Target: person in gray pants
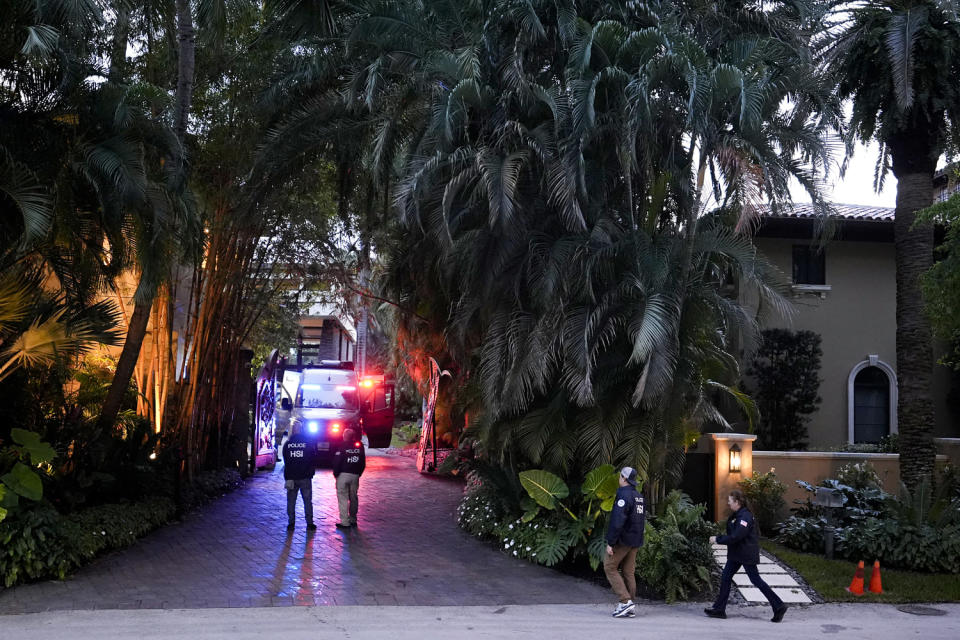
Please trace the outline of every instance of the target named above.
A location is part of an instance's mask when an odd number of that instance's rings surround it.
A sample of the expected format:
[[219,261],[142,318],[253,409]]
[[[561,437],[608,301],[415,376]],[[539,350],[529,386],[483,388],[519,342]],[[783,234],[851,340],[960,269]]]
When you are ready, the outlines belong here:
[[346,429],[343,434],[343,442],[335,453],[333,463],[333,474],[335,478],[340,516],[340,521],[335,526],[342,529],[357,526],[359,479],[365,468],[365,448],[357,433],[351,429]]
[[301,495],[303,502],[307,530],[315,530],[316,526],[313,521],[312,482],[315,473],[316,457],[314,444],[306,440],[303,435],[303,421],[295,420],[291,426],[292,435],[285,440],[281,448],[284,462],[284,474],[287,499],[288,530],[294,530],[295,524],[297,493]]

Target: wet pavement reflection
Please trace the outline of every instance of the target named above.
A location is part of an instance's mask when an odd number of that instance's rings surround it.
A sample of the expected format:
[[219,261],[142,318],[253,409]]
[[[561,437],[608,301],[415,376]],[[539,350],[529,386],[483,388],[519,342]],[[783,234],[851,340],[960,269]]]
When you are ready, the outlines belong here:
[[371,451],[360,486],[359,527],[345,530],[335,529],[338,516],[334,480],[329,470],[318,469],[313,491],[316,531],[307,532],[300,504],[294,532],[287,532],[282,469],[257,474],[240,489],[188,515],[185,520],[156,531],[128,549],[102,557],[66,580],[25,585],[0,591],[0,614],[72,609],[187,608],[316,605],[474,605],[596,603],[609,601],[607,589],[514,559],[464,533],[456,527],[455,511],[463,486],[458,480],[419,475],[410,459]]

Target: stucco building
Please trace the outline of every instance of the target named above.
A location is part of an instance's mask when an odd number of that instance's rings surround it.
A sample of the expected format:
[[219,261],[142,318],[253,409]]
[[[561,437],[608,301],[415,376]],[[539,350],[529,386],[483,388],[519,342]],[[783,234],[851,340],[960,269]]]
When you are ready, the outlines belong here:
[[[823,249],[817,244],[815,228],[819,221],[811,205],[797,204],[793,208],[763,215],[754,239],[757,247],[791,282],[790,295],[795,311],[791,317],[768,316],[764,326],[812,330],[821,336],[822,357],[820,395],[823,401],[808,426],[810,448],[833,447],[848,443],[878,441],[884,435],[897,432],[896,293],[893,209],[835,204],[835,236]],[[947,403],[953,373],[945,366],[935,365],[933,393],[936,413],[935,437],[955,437],[960,435],[960,422]]]

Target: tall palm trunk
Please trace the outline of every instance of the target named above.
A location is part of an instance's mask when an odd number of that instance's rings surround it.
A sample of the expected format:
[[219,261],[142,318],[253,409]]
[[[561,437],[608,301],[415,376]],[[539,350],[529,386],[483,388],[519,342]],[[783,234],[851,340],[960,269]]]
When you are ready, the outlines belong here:
[[[98,422],[101,428],[109,427],[114,423],[140,354],[156,292],[156,283],[146,283],[142,274],[137,299],[115,374]],[[174,118],[175,132],[180,143],[180,148],[174,161],[182,167],[185,161],[184,143],[192,95],[195,64],[195,32],[189,0],[177,0],[177,37],[179,45],[178,78]]]
[[[128,330],[113,379],[98,420],[98,428],[105,430],[111,429],[114,424],[138,360],[142,345],[146,332],[153,300],[153,296],[149,295],[136,302],[128,326]],[[141,281],[138,289],[145,284]]]
[[932,397],[933,360],[931,327],[925,313],[918,278],[932,266],[933,246],[933,225],[913,226],[917,211],[930,206],[933,199],[933,177],[936,159],[930,159],[932,145],[928,145],[927,134],[910,130],[891,141],[893,169],[898,181],[895,216],[896,292],[896,349],[898,380],[898,417],[901,479],[911,489],[933,473],[936,448],[933,441],[934,409]]
[[108,74],[109,80],[114,83],[121,83],[126,77],[126,51],[128,46],[130,26],[130,8],[124,3],[119,3],[116,9],[116,19],[110,57],[110,66]]
[[195,44],[196,34],[192,18],[191,6],[189,0],[176,0],[177,22],[178,60],[178,77],[175,106],[174,121],[174,129],[178,139],[183,146],[185,139],[194,83],[195,59]]

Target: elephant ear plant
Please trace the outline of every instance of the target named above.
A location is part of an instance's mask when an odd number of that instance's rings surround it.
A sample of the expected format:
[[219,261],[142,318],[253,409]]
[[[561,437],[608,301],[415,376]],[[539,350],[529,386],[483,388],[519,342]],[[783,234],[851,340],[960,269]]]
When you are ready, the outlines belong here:
[[[561,560],[573,546],[585,545],[591,567],[595,570],[602,561],[605,546],[602,516],[611,511],[618,484],[616,469],[609,463],[591,470],[585,477],[580,489],[571,499],[571,490],[561,478],[547,471],[538,469],[519,472],[520,481],[528,495],[521,500],[521,507],[525,510],[520,523],[529,523],[535,520],[543,509],[565,513],[569,517],[561,519],[556,528],[546,527],[537,536],[537,555],[542,563],[552,565]],[[574,555],[578,555],[584,549],[574,549]],[[569,499],[569,507],[560,500]]]
[[0,516],[0,521],[6,518],[8,512],[18,506],[20,497],[37,502],[43,498],[43,488],[39,469],[53,461],[56,453],[51,446],[41,440],[37,433],[13,427],[11,434],[13,444],[0,450]]

